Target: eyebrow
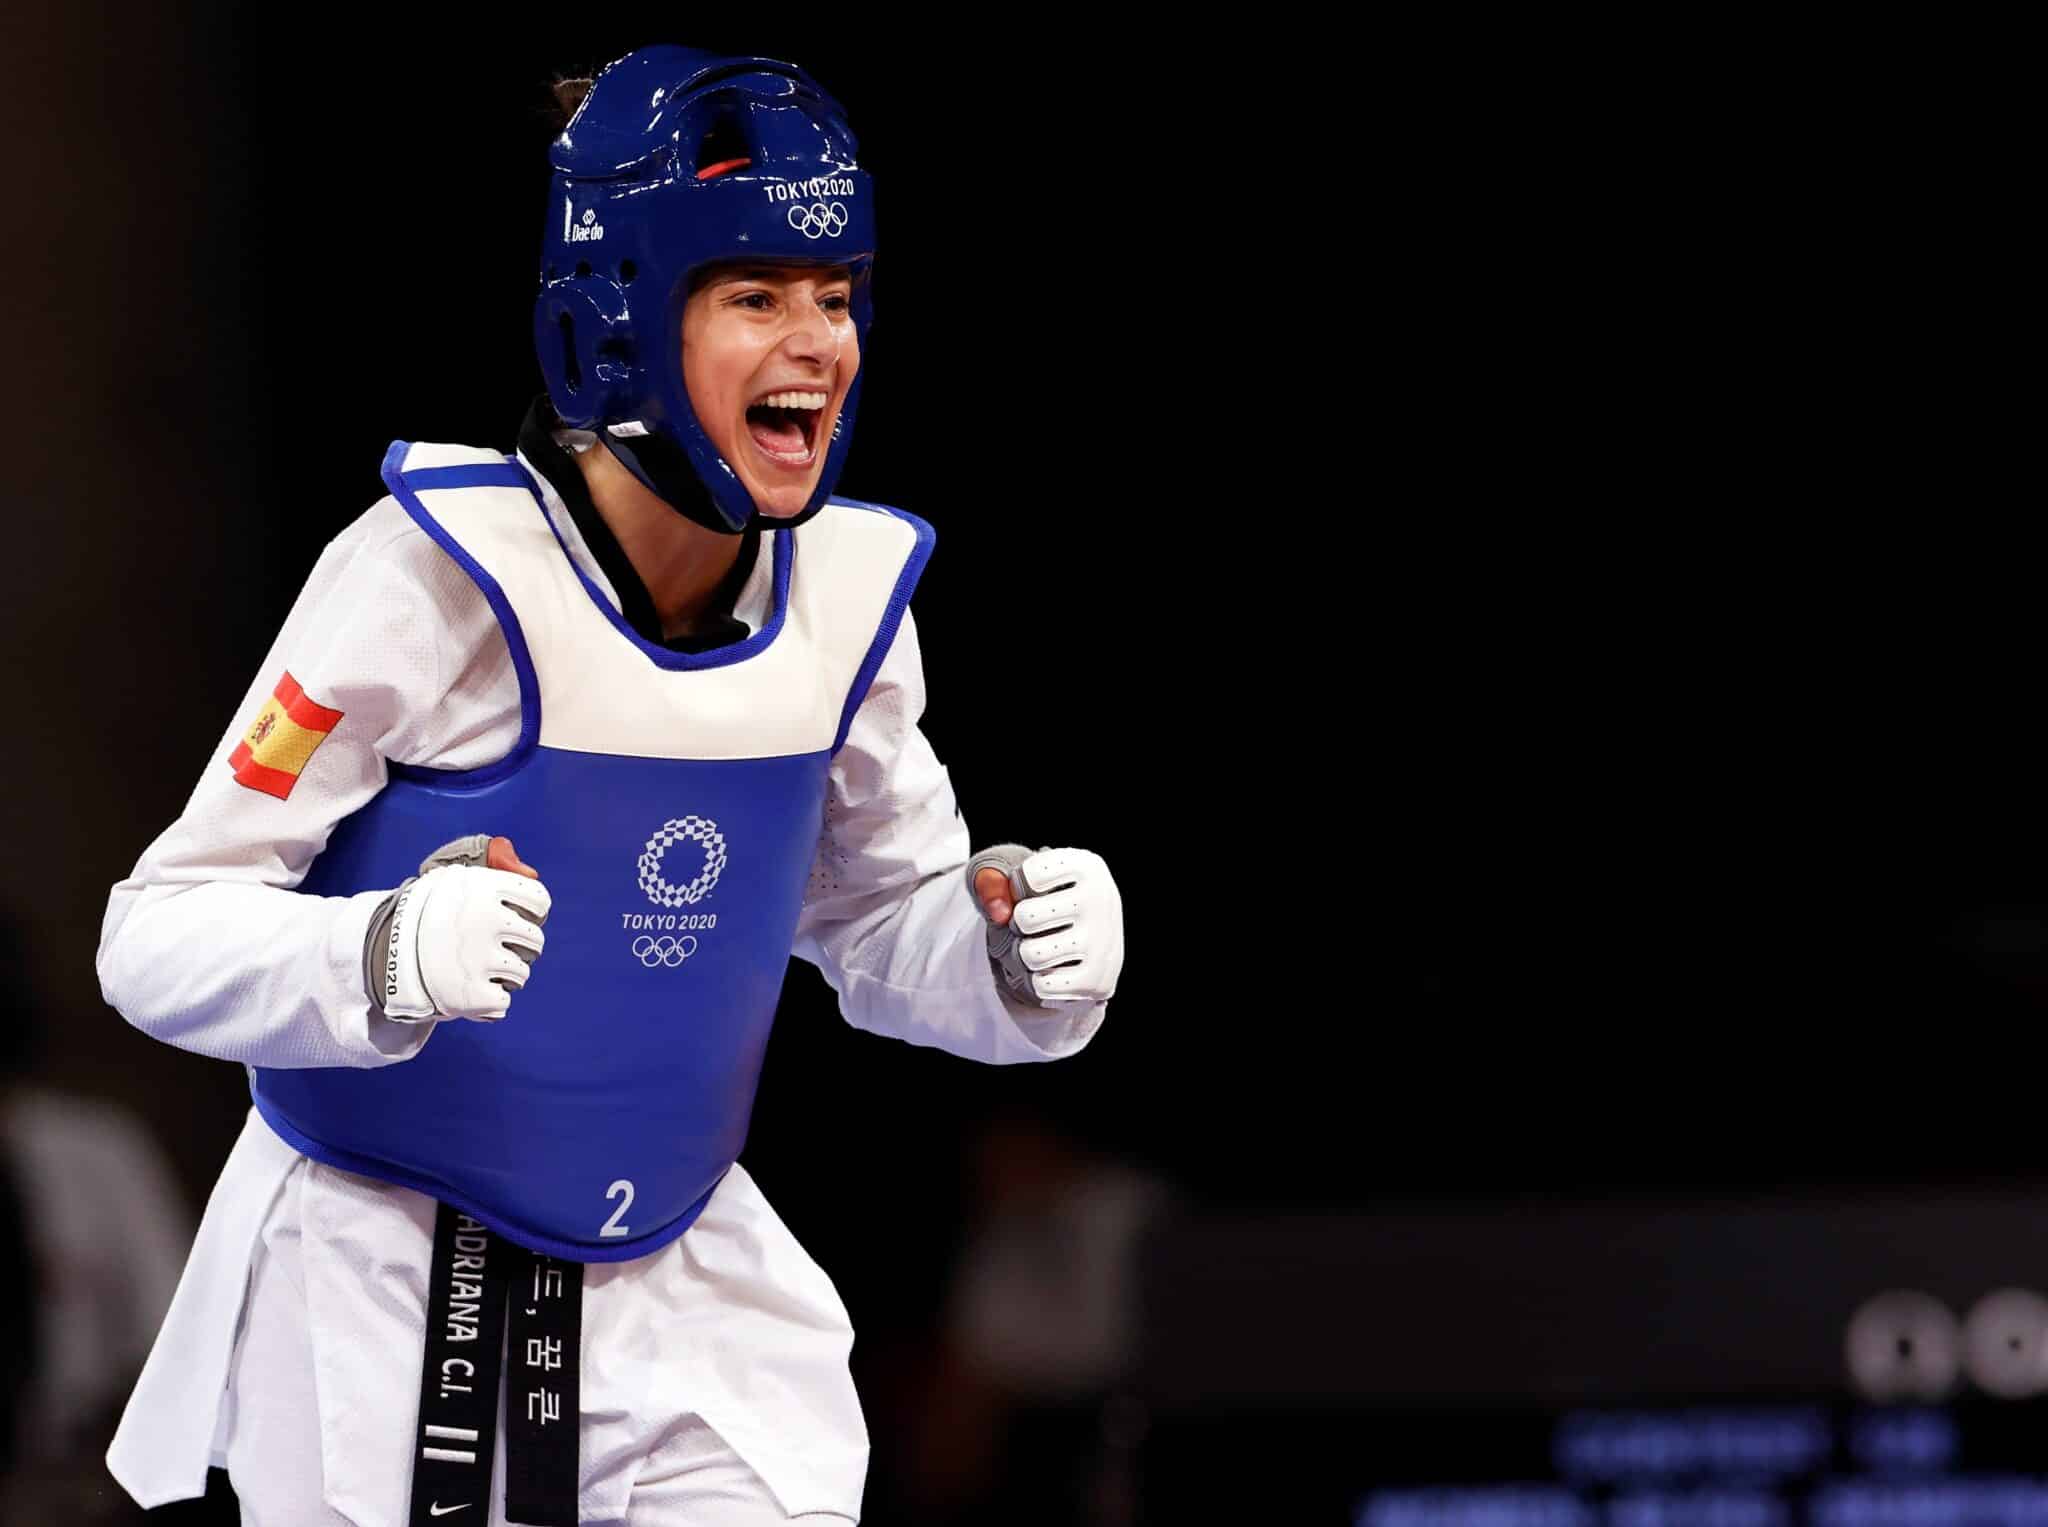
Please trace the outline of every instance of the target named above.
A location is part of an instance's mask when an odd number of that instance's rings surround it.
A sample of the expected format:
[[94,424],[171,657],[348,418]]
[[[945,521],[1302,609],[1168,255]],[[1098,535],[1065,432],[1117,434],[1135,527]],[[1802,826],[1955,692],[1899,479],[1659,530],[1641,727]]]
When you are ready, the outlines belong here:
[[851,269],[845,266],[821,267],[798,267],[763,265],[731,267],[714,275],[712,279],[719,283],[751,280],[780,281],[817,271],[827,280],[851,280]]

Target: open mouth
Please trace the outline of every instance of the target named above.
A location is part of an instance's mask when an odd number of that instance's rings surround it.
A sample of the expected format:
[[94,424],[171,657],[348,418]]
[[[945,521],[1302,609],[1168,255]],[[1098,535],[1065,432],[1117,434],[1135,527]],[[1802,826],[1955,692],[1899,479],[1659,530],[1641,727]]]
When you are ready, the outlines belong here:
[[800,469],[809,467],[815,458],[821,420],[830,395],[824,391],[790,390],[769,395],[749,406],[745,417],[748,436],[764,456],[779,466]]

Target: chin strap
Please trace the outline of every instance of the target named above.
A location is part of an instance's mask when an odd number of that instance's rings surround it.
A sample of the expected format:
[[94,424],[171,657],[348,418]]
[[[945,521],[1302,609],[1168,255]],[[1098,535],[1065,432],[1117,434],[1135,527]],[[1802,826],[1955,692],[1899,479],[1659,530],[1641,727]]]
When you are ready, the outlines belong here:
[[600,426],[596,433],[603,446],[642,483],[684,517],[719,534],[738,535],[744,529],[730,524],[697,474],[686,453],[663,436],[651,433],[623,438]]
[[[628,471],[677,512],[697,524],[721,534],[739,535],[749,526],[734,527],[723,514],[685,451],[662,435],[650,433],[621,438],[602,426],[596,430],[597,438]],[[764,530],[792,529],[804,523],[825,507],[824,499],[788,519],[766,519],[755,510],[749,524]]]

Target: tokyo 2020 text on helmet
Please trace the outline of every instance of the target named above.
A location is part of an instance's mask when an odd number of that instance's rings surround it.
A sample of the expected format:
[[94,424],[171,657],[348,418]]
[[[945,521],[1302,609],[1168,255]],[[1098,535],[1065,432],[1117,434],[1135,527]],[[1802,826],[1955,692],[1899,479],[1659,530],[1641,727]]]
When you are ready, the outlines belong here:
[[[849,267],[852,316],[863,346],[872,320],[873,194],[842,108],[800,69],[787,63],[662,46],[638,50],[605,68],[551,150],[553,180],[535,318],[536,345],[551,401],[565,425],[597,431],[615,456],[650,490],[707,528],[736,534],[757,518],[752,496],[706,433],[691,406],[681,358],[681,323],[693,272],[714,262],[737,260]],[[841,406],[816,490],[798,516],[766,522],[777,528],[796,525],[818,512],[833,489],[849,446],[861,387],[857,373]]]

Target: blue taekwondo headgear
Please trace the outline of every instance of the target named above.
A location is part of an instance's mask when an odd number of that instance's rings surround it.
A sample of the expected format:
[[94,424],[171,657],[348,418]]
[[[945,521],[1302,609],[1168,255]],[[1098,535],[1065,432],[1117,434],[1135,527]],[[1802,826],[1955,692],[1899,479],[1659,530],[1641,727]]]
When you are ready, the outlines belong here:
[[[851,267],[851,314],[864,347],[872,317],[869,271],[875,247],[872,189],[841,106],[800,69],[787,63],[659,45],[628,54],[603,70],[551,150],[552,192],[535,315],[535,340],[551,401],[566,426],[593,430],[637,479],[681,512],[711,529],[738,534],[757,518],[751,494],[705,433],[690,404],[681,358],[681,324],[692,272],[710,262],[738,259]],[[796,525],[820,511],[835,485],[849,445],[861,386],[858,373],[844,400],[815,492],[799,516],[760,522],[776,528]]]

